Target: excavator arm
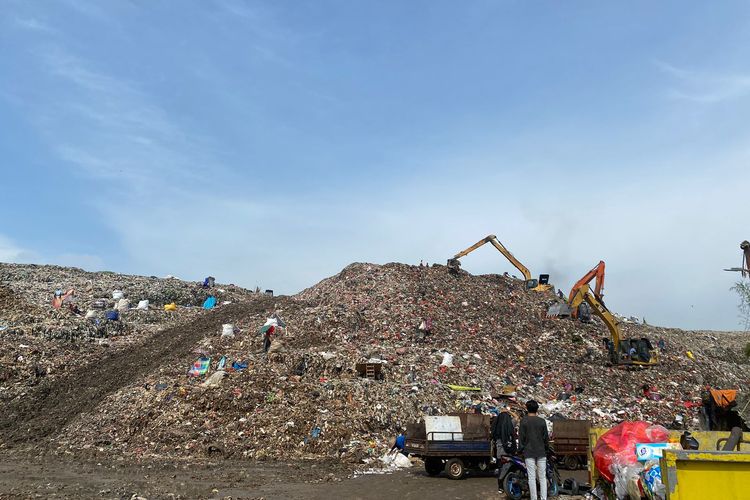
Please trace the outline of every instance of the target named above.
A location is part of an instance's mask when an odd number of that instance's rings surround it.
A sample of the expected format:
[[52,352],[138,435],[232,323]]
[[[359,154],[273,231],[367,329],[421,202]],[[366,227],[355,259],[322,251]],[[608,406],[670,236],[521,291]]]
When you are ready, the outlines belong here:
[[603,292],[605,271],[605,261],[600,261],[595,267],[588,272],[573,286],[569,295],[569,302],[572,301],[578,290],[595,279],[595,286],[594,293],[600,300],[603,296]]
[[455,271],[460,267],[460,263],[459,259],[467,255],[487,243],[491,243],[514,267],[519,270],[527,284],[532,284],[528,287],[538,291],[543,291],[551,289],[551,285],[540,285],[532,278],[530,270],[525,266],[499,241],[495,235],[488,235],[488,236],[462,251],[453,256],[453,258],[449,259],[447,264],[450,269]]
[[584,301],[591,307],[592,312],[604,322],[610,334],[613,348],[610,353],[612,364],[623,365],[631,365],[650,366],[658,364],[658,356],[651,351],[649,361],[634,360],[623,355],[621,348],[622,339],[618,321],[614,316],[607,308],[599,296],[592,292],[588,283],[583,283],[576,291],[575,295],[571,297],[570,302],[571,307],[575,309]]
[[576,290],[575,295],[571,297],[570,304],[571,308],[576,309],[584,300],[591,308],[593,313],[603,321],[610,333],[616,351],[618,351],[621,337],[618,323],[616,319],[606,307],[603,302],[592,293],[588,284],[585,283]]

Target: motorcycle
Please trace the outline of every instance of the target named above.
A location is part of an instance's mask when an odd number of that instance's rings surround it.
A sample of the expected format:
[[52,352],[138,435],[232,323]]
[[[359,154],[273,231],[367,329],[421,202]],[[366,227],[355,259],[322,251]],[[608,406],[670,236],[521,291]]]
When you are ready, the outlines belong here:
[[[498,476],[498,483],[502,485],[505,493],[511,500],[519,500],[525,495],[529,495],[528,480],[528,473],[524,459],[522,457],[514,455],[506,455],[500,457],[501,467]],[[559,494],[560,476],[556,464],[556,457],[550,453],[547,458],[546,474],[547,484],[547,493],[550,498]]]

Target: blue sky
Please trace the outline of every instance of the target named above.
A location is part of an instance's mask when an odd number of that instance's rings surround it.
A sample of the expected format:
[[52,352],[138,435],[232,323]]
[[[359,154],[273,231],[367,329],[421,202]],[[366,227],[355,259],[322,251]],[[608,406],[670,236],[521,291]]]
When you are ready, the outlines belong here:
[[[0,144],[5,215],[0,221],[0,261],[45,262],[122,272],[199,279],[210,273],[222,281],[294,293],[354,262],[437,262],[493,232],[535,273],[550,272],[552,282],[566,290],[601,258],[607,262],[607,305],[622,314],[644,316],[651,323],[692,328],[737,329],[736,298],[727,290],[737,277],[721,270],[740,263],[739,242],[747,238],[750,82],[750,3],[556,2],[487,1],[457,2],[273,1],[214,0],[177,2],[57,0],[36,2],[0,0]],[[464,268],[475,273],[515,271],[490,247],[464,258]]]

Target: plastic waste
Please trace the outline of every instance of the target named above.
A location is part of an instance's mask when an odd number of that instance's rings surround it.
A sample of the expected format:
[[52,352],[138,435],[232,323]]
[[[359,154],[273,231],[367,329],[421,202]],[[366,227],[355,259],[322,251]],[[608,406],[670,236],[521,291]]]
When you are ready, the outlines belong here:
[[112,298],[115,300],[119,300],[123,298],[125,293],[120,290],[114,290],[112,294]]
[[641,473],[642,481],[646,488],[655,498],[664,499],[666,495],[666,489],[662,482],[660,463],[656,459],[645,463],[644,465],[644,469]]
[[[617,464],[613,465],[615,492],[617,498],[622,499],[629,498],[629,493],[633,490],[634,486],[632,484],[635,480],[636,484],[635,488],[638,488],[637,484],[640,480],[640,473],[643,469],[643,465],[639,463],[634,464],[624,465]],[[640,499],[640,495],[636,498]]]
[[138,310],[148,310],[149,306],[149,300],[140,300],[136,308]]
[[130,304],[129,300],[124,298],[120,298],[117,302],[115,309],[119,311],[125,311],[129,309],[130,308]]
[[593,451],[595,465],[600,474],[609,482],[614,482],[614,466],[622,467],[637,464],[636,443],[662,443],[667,441],[669,434],[666,428],[643,421],[627,421],[619,424],[605,433],[598,439]]
[[216,371],[204,381],[201,385],[205,387],[213,388],[218,387],[223,379],[227,374],[225,371]]
[[388,453],[380,457],[380,461],[387,465],[397,468],[404,468],[411,467],[412,464],[408,457],[399,452],[397,453]]
[[447,352],[443,352],[443,358],[441,363],[440,366],[451,367],[453,366],[453,355]]
[[167,311],[176,311],[177,307],[175,303],[173,302],[174,303],[166,304],[164,306],[164,310]]
[[214,308],[216,304],[216,297],[212,296],[210,296],[204,301],[203,306],[203,308],[207,310],[210,309]]
[[193,363],[191,368],[188,373],[189,376],[197,376],[205,374],[208,370],[210,365],[210,357],[201,357]]
[[234,325],[232,324],[223,324],[222,327],[221,337],[226,338],[234,338],[235,334],[234,333]]
[[269,317],[271,318],[267,318],[267,319],[263,326],[278,326],[278,320],[274,317]]
[[236,371],[240,371],[247,368],[248,366],[248,362],[234,361],[232,364],[232,369]]

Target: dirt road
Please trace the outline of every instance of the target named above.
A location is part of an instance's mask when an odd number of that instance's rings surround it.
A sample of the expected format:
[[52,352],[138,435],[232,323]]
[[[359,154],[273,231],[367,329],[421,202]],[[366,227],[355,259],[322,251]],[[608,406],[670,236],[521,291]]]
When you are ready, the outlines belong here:
[[[128,463],[117,461],[113,463],[84,462],[47,458],[43,461],[11,460],[6,457],[0,461],[0,498],[14,499],[29,498],[82,498],[127,499],[142,497],[151,500],[156,498],[279,499],[328,499],[332,498],[369,500],[386,498],[417,499],[503,499],[498,493],[496,480],[493,476],[473,477],[459,481],[452,481],[443,477],[428,477],[420,467],[388,474],[353,476],[338,463],[328,462],[267,463],[231,461],[209,462],[152,462]],[[576,498],[560,496],[559,500]]]

